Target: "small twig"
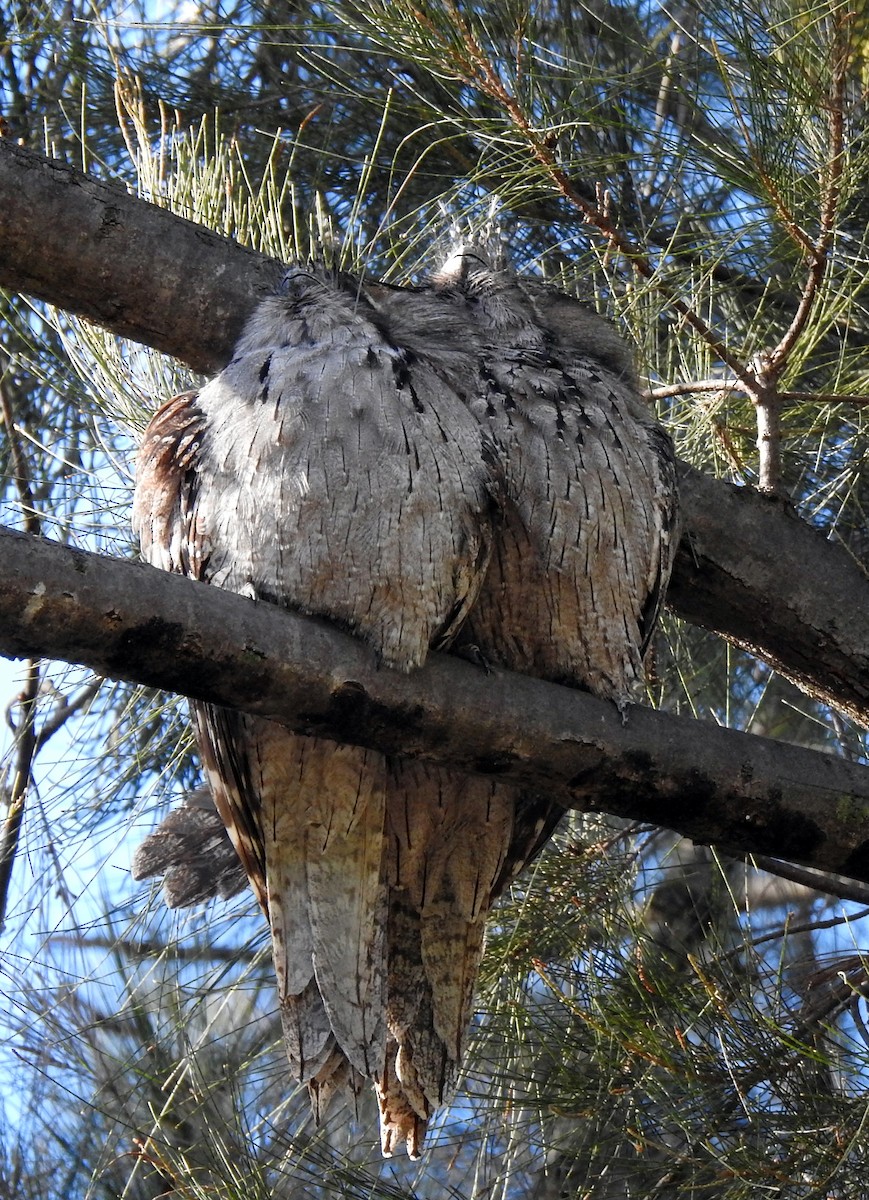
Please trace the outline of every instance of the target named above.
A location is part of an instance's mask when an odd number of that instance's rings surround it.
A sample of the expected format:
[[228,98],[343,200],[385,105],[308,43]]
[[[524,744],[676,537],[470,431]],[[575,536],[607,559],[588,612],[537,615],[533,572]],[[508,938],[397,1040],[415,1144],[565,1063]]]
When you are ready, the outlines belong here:
[[143,940],[139,942],[128,939],[96,935],[88,936],[65,934],[54,934],[50,939],[52,943],[61,943],[89,949],[109,950],[122,954],[135,961],[153,957],[185,962],[223,962],[236,965],[243,961],[251,963],[263,956],[257,953],[243,956],[237,947],[223,948],[206,942],[189,947],[158,941]]
[[642,394],[644,398],[650,401],[683,395],[688,395],[704,392],[718,392],[745,391],[745,386],[739,379],[710,379],[682,381],[647,389]]
[[[754,948],[774,941],[780,943],[783,937],[806,933],[816,934],[830,929],[837,928],[844,924],[854,924],[869,916],[869,908],[865,908],[854,913],[841,913],[834,917],[821,920],[811,920],[799,925],[791,925],[788,920],[783,928],[778,926],[770,932],[740,942],[720,956],[719,961],[742,958],[746,947]],[[756,856],[751,855],[751,862],[758,865]],[[768,860],[774,864],[780,860]]]
[[745,465],[735,446],[728,430],[723,422],[715,420],[712,424],[713,434],[721,443],[732,468],[745,478],[748,472]]
[[[5,815],[0,833],[0,931],[4,927],[13,868],[17,854],[27,795],[31,782],[33,761],[37,750],[36,707],[41,681],[40,660],[33,658],[27,661],[25,685],[19,697],[20,721],[15,733],[15,762]],[[13,408],[4,373],[0,378],[0,410],[6,430],[15,481],[19,497],[25,531],[36,535],[40,534],[40,521],[34,505],[33,492],[27,461],[14,420]]]
[[25,454],[14,419],[13,405],[6,379],[7,362],[4,355],[0,360],[0,410],[7,434],[14,481],[18,492],[25,532],[36,535],[41,534],[41,524],[35,505],[30,475]]
[[852,879],[846,879],[837,875],[809,868],[805,868],[764,855],[752,854],[749,860],[759,869],[822,893],[862,904],[869,904],[869,886],[863,885]]
[[[741,381],[732,379],[704,379],[682,381],[646,389],[642,393],[644,400],[653,401],[678,396],[709,392],[741,392],[746,394],[747,390]],[[791,390],[780,390],[777,395],[784,404],[801,404],[852,405],[858,407],[869,406],[869,395],[828,392],[810,392]]]
[[36,753],[39,753],[54,734],[59,731],[70,717],[87,705],[97,694],[103,682],[103,676],[96,676],[90,683],[86,684],[76,696],[71,699],[64,695],[60,697],[54,707],[50,716],[44,720],[36,739]]
[[856,996],[866,996],[867,990],[866,968],[861,957],[856,956],[840,964],[836,969],[819,972],[810,985],[811,988],[827,985],[827,993],[818,997],[812,1004],[806,1004],[803,1017],[793,1030],[794,1037],[805,1041],[815,1033],[824,1034],[824,1030],[816,1028],[823,1022],[829,1024],[836,1017],[848,1009]]
[[788,328],[772,350],[764,351],[756,361],[757,389],[754,394],[757,413],[759,468],[759,490],[771,494],[779,494],[782,488],[781,443],[781,420],[784,402],[777,384],[812,314],[829,264],[829,255],[833,240],[839,204],[844,158],[844,110],[846,77],[849,54],[848,42],[841,35],[847,16],[838,25],[833,45],[832,75],[828,107],[830,154],[821,175],[820,194],[819,233],[813,243],[803,245],[808,268],[797,310]]
[[791,323],[777,345],[768,355],[768,368],[773,380],[777,380],[809,318],[826,271],[836,226],[844,164],[844,118],[845,94],[850,46],[842,32],[850,17],[847,13],[839,23],[833,43],[832,77],[828,105],[828,121],[830,152],[821,177],[821,197],[818,238],[806,249],[808,270],[799,304]]
[[733,115],[742,137],[743,144],[773,209],[794,243],[805,253],[812,254],[813,247],[810,235],[803,230],[784,199],[775,181],[766,169],[762,156],[759,152],[751,128],[746,120],[739,100],[731,85],[729,73],[725,67],[719,47],[713,42],[713,53],[719,65],[719,74],[727,95]]
[[18,699],[21,716],[15,739],[15,763],[6,812],[0,833],[0,930],[4,929],[12,873],[19,844],[27,794],[31,783],[32,765],[36,750],[36,734],[35,723],[36,705],[40,684],[40,664],[38,659],[28,660],[25,685]]

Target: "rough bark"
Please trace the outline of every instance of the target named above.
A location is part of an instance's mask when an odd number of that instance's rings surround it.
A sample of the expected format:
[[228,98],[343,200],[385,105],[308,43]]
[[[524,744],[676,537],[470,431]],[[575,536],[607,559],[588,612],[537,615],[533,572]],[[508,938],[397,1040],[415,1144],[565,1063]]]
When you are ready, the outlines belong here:
[[680,469],[680,486],[686,525],[668,595],[668,607],[688,622],[713,630],[769,663],[806,692],[848,714],[859,723],[869,726],[869,583],[865,572],[844,549],[804,522],[787,502],[713,479],[683,464]]
[[198,371],[212,373],[223,365],[255,300],[272,290],[281,274],[281,265],[203,227],[129,194],[122,186],[96,179],[62,163],[0,139],[0,287],[22,292],[87,318],[116,332],[181,359]]
[[687,836],[737,852],[760,852],[869,882],[869,770],[833,756],[636,707],[624,723],[614,706],[568,689],[500,671],[491,674],[460,660],[438,655],[424,669],[407,675],[379,667],[365,646],[331,626],[138,564],[108,559],[17,532],[0,529],[0,652],[11,656],[40,655],[82,663],[99,672],[261,714],[299,731],[453,763],[476,774],[493,774],[542,789],[569,807],[604,811],[669,827]]
[[[0,140],[0,285],[44,299],[181,359],[201,371],[213,371],[225,363],[241,325],[258,297],[269,289],[280,274],[280,265],[131,195],[119,186],[95,180],[67,166]],[[764,658],[808,692],[869,726],[869,581],[843,549],[827,541],[782,504],[685,468],[683,472],[685,531],[668,600],[674,611],[689,621],[715,631]]]

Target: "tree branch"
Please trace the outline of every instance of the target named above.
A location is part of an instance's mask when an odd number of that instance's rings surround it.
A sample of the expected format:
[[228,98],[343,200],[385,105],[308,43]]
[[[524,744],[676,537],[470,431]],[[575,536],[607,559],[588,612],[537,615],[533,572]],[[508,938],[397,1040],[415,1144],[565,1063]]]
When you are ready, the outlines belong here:
[[[259,296],[271,289],[281,272],[281,265],[77,170],[0,140],[0,286],[17,288],[178,357],[201,371],[216,371],[227,361],[242,325]],[[683,618],[715,631],[764,658],[808,692],[869,726],[869,583],[846,552],[797,519],[789,508],[685,468],[683,474],[685,532],[669,597],[670,606]]]
[[255,301],[275,287],[283,266],[203,227],[131,195],[119,185],[98,180],[64,164],[0,139],[0,286],[29,295],[85,317],[115,332],[177,357],[205,374],[223,367]]
[[865,572],[845,551],[799,518],[786,501],[717,481],[683,464],[680,468],[680,487],[686,527],[668,594],[668,606],[683,619],[714,631],[769,663],[811,696],[842,710],[864,726],[869,724],[869,586]]
[[436,654],[426,667],[407,676],[379,666],[364,644],[327,624],[138,564],[105,558],[21,533],[0,529],[0,653],[64,658],[108,675],[166,689],[278,720],[299,732],[380,748],[385,752],[452,763],[467,771],[533,787],[571,807],[649,821],[734,852],[758,852],[869,882],[869,770],[833,756],[635,707],[624,724],[616,707],[578,692],[498,670],[490,675],[458,659]]

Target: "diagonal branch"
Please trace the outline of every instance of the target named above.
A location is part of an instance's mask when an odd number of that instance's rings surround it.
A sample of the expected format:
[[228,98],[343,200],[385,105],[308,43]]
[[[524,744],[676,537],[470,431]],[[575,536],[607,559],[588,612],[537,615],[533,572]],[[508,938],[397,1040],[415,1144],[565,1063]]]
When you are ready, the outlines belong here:
[[0,531],[0,653],[60,657],[87,665],[99,673],[159,687],[275,719],[300,732],[378,748],[387,753],[450,762],[464,770],[543,791],[566,806],[652,822],[731,851],[764,853],[869,882],[869,769],[822,753],[636,707],[625,723],[614,706],[569,689],[501,671],[489,675],[459,659],[436,654],[425,668],[407,675],[379,667],[364,644],[326,624],[138,564],[109,559],[11,531]]
[[[757,415],[760,490],[771,495],[780,493],[782,484],[781,446],[784,400],[778,384],[796,346],[812,315],[828,268],[838,212],[844,163],[844,114],[846,83],[851,50],[844,31],[851,19],[851,13],[838,19],[832,48],[831,79],[827,107],[829,142],[829,155],[819,175],[819,232],[813,242],[792,220],[784,220],[803,253],[806,264],[806,277],[794,316],[776,346],[759,354],[753,366],[758,385],[754,393]],[[782,209],[771,181],[767,185],[774,203]]]
[[686,621],[713,630],[773,666],[809,695],[838,708],[864,726],[869,726],[869,585],[865,571],[839,546],[798,518],[792,507],[780,499],[716,481],[685,465],[680,468],[680,489],[686,527],[667,598],[668,606]]
[[829,256],[836,228],[845,158],[845,97],[851,50],[844,31],[854,15],[847,13],[838,18],[832,50],[830,94],[827,103],[827,119],[829,138],[829,155],[820,173],[819,232],[814,241],[803,246],[807,267],[806,277],[797,309],[788,328],[777,345],[767,356],[767,366],[773,379],[777,381],[810,317],[829,264]]
[[0,286],[44,300],[185,361],[197,371],[212,372],[224,365],[256,300],[274,288],[282,273],[282,264],[240,246],[210,230],[130,195],[124,188],[90,177],[71,167],[0,139]]

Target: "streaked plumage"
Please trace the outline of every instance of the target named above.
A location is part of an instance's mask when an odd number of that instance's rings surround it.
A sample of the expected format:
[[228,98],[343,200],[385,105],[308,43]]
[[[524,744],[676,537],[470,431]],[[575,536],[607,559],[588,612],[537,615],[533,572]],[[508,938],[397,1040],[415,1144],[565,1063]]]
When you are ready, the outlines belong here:
[[[457,255],[426,289],[394,289],[315,268],[289,272],[284,295],[265,301],[252,317],[229,367],[203,389],[168,402],[150,424],[140,453],[134,518],[146,558],[158,565],[246,595],[330,618],[369,642],[387,665],[405,671],[422,664],[429,649],[470,639],[488,661],[581,687],[624,705],[638,680],[649,618],[669,574],[676,497],[670,444],[635,396],[628,356],[611,327],[567,297],[495,269],[476,252]],[[428,1119],[454,1092],[470,1018],[486,917],[497,894],[549,836],[560,814],[549,801],[487,779],[294,734],[260,719],[199,704],[195,709],[203,761],[217,808],[271,925],[284,1031],[293,1074],[307,1082],[318,1114],[337,1089],[371,1076],[379,1097],[384,1153],[402,1144],[418,1155]],[[168,868],[178,895],[184,894],[182,819],[170,836],[146,842],[134,866],[138,878]]]
[[477,251],[455,254],[434,279],[443,299],[456,305],[479,338],[483,380],[470,408],[493,442],[504,473],[504,500],[490,570],[464,631],[491,658],[513,669],[586,689],[621,706],[633,697],[642,678],[642,658],[665,590],[678,537],[675,464],[670,440],[638,398],[630,355],[610,324],[562,293],[495,268]]

